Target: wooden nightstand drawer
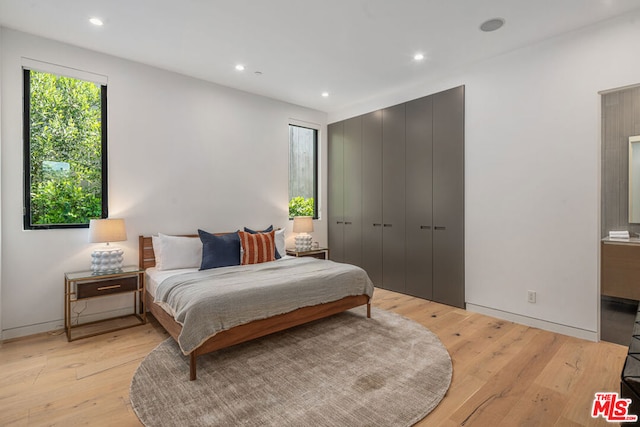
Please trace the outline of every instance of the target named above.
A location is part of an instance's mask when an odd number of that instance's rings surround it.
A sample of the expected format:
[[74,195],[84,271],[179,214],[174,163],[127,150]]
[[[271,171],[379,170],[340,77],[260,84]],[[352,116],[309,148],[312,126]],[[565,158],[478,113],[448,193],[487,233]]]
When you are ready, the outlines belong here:
[[117,293],[134,291],[138,289],[138,279],[136,275],[132,277],[129,277],[103,280],[92,282],[77,282],[76,298],[79,299]]

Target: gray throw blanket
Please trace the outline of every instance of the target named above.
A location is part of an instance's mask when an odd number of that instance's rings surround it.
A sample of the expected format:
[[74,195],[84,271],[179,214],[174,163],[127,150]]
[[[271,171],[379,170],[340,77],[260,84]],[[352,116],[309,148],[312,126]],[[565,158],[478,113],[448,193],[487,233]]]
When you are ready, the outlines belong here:
[[155,301],[174,317],[177,322],[183,326],[178,342],[183,353],[187,354],[216,333],[253,321],[270,317],[304,307],[335,301],[348,296],[363,295],[373,296],[373,284],[364,270],[356,266],[308,257],[287,258],[272,262],[251,265],[225,267],[176,275],[166,279],[160,283],[156,291]]

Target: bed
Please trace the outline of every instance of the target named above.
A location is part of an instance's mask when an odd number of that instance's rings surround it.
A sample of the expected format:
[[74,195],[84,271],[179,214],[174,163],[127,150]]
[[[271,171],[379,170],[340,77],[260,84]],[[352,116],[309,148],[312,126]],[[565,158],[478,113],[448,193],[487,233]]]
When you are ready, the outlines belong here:
[[[363,270],[353,266],[305,257],[299,258],[285,256],[281,260],[258,264],[237,266],[201,271],[197,268],[156,271],[156,258],[151,236],[139,236],[139,265],[146,273],[145,309],[151,313],[180,346],[183,353],[189,357],[190,381],[197,378],[197,357],[211,352],[339,313],[361,305],[367,305],[367,317],[370,317],[370,300],[373,293],[373,286]],[[204,299],[183,303],[189,294],[197,295],[192,289],[197,286],[211,292],[212,284],[222,283],[223,297],[210,295],[208,301],[214,304],[221,300],[226,301],[220,312],[229,313],[228,307],[246,307],[236,311],[240,318],[216,320],[216,308]],[[267,298],[279,305],[279,297],[272,296],[282,288],[287,295],[296,294],[300,299],[295,307],[277,306],[274,313],[265,313],[261,304],[254,311],[246,298],[247,293],[257,293],[258,298]],[[368,283],[354,289],[342,290],[349,281],[362,282],[362,273]],[[292,277],[305,277],[304,281],[297,280],[300,291],[293,288]],[[177,306],[171,306],[170,296],[176,293]],[[329,290],[321,296],[318,288],[326,286]],[[185,235],[180,237],[198,238],[198,235]],[[234,294],[231,290],[235,286],[240,290]],[[279,274],[282,284],[276,283]],[[313,286],[309,286],[310,280],[315,280]],[[196,306],[205,311],[196,312]],[[353,280],[350,274],[358,274]],[[322,276],[314,279],[316,273]],[[338,295],[347,291],[348,295]],[[238,284],[230,280],[238,280]]]

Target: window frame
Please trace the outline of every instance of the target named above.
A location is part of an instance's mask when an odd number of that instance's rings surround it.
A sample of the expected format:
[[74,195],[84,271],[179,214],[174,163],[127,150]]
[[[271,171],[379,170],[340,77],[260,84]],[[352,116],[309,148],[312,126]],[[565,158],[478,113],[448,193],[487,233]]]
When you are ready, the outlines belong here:
[[[312,218],[314,220],[319,220],[319,200],[318,196],[319,182],[319,160],[318,156],[319,152],[319,145],[320,129],[310,124],[305,124],[297,123],[291,119],[287,127],[295,127],[312,130],[314,134],[313,149],[313,181],[314,179],[313,188],[314,210]],[[293,220],[293,217],[289,217],[289,220]],[[291,141],[289,141],[289,145],[291,145]],[[289,202],[291,199],[289,196]]]
[[30,83],[31,71],[46,73],[77,79],[98,84],[101,89],[101,216],[100,220],[108,217],[108,181],[107,132],[107,84],[90,79],[77,76],[72,73],[67,74],[58,70],[54,71],[28,66],[23,66],[23,224],[24,230],[72,229],[81,228],[89,228],[89,223],[31,224],[31,107],[31,87]]

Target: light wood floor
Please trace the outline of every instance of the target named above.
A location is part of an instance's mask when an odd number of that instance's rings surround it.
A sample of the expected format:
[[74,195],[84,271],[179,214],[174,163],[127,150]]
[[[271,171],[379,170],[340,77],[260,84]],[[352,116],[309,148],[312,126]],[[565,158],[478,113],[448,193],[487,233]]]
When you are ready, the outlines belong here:
[[[619,378],[627,347],[604,342],[594,343],[519,325],[459,309],[387,291],[375,289],[374,306],[396,312],[419,322],[437,334],[450,353],[453,363],[453,377],[450,389],[438,407],[417,425],[422,426],[564,426],[609,425],[602,419],[591,419],[590,411],[595,391],[619,391]],[[154,320],[146,325],[68,343],[63,334],[42,334],[0,343],[0,426],[76,425],[141,426],[129,402],[129,388],[131,379],[141,359],[168,336]]]

